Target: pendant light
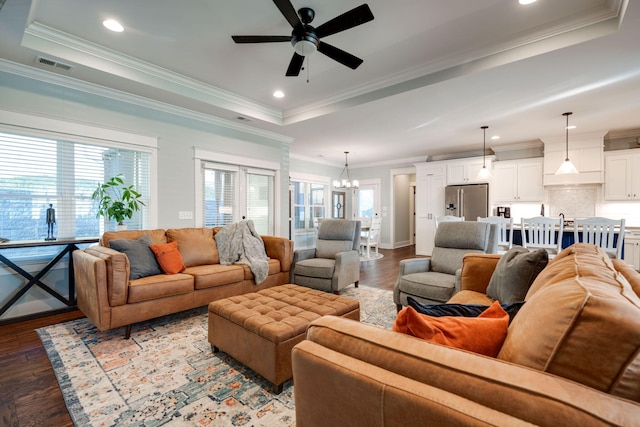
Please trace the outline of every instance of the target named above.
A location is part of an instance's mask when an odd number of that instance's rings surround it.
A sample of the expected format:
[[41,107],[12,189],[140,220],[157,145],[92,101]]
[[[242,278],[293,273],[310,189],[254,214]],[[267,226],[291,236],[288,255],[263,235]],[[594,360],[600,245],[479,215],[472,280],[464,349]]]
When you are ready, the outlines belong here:
[[578,174],[579,172],[569,158],[568,151],[568,145],[569,123],[569,116],[574,113],[570,112],[562,113],[566,118],[566,139],[565,137],[566,145],[566,156],[565,160],[558,169],[555,174],[557,175],[570,174]]
[[483,130],[483,165],[478,174],[476,178],[476,180],[486,180],[491,176],[491,172],[490,171],[486,166],[486,129],[489,127],[485,125],[480,128]]
[[[339,179],[334,181],[333,184],[336,189],[357,189],[359,186],[359,182],[356,180],[351,181],[348,165],[348,159],[347,157],[349,153],[348,151],[345,151],[345,165],[339,177]],[[346,179],[343,179],[343,174],[344,176],[346,171]]]

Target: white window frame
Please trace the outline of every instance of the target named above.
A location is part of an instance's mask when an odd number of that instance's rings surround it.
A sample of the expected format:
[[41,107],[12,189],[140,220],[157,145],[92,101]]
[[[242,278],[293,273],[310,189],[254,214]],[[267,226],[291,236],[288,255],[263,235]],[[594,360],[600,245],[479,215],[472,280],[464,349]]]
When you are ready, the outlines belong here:
[[[203,191],[202,167],[203,163],[212,163],[220,166],[225,165],[229,168],[245,168],[249,169],[253,168],[262,170],[261,173],[265,171],[273,171],[274,175],[274,235],[281,235],[280,206],[281,197],[280,184],[281,169],[279,163],[244,157],[242,156],[194,148],[195,184],[195,227],[204,227],[203,216],[204,218]],[[238,185],[240,186],[239,191],[236,197],[240,198],[240,194],[244,189],[244,179],[239,176]],[[241,208],[235,214],[238,221],[241,219]]]
[[133,133],[74,122],[62,119],[31,115],[7,110],[0,109],[0,132],[4,132],[58,140],[102,146],[112,148],[150,152],[149,189],[148,216],[145,228],[152,229],[157,228],[158,198],[157,193],[157,158],[158,138],[150,136]]

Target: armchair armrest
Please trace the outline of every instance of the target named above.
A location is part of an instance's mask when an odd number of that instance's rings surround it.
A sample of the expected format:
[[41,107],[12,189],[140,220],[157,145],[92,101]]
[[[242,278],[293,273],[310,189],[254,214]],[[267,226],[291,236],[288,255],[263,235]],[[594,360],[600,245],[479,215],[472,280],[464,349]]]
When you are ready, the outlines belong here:
[[430,271],[431,258],[413,258],[399,261],[399,277],[403,276],[403,275],[421,272],[425,272]]
[[470,290],[482,293],[486,293],[489,282],[497,264],[502,255],[492,254],[482,254],[468,253],[463,258],[463,264],[459,274],[456,274],[457,283],[459,276],[460,290]]
[[281,237],[271,236],[261,236],[264,243],[266,253],[269,258],[273,259],[277,259],[280,261],[281,271],[286,272],[290,270],[293,262],[293,241]]
[[334,287],[337,282],[337,288],[333,289],[333,291],[338,291],[352,283],[355,283],[359,281],[360,256],[357,250],[341,252],[336,254],[335,263],[335,268],[333,274],[333,281]]

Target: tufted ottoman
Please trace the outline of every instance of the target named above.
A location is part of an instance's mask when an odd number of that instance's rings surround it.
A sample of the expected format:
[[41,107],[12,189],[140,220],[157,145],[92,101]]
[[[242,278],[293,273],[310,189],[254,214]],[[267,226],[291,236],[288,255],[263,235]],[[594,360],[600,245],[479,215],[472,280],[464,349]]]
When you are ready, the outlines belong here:
[[215,354],[220,349],[273,383],[275,393],[280,393],[284,382],[292,377],[291,354],[292,347],[304,339],[307,327],[311,321],[325,315],[336,315],[360,321],[359,301],[292,284],[288,284],[265,289],[258,292],[235,296],[211,302],[208,307],[208,339]]

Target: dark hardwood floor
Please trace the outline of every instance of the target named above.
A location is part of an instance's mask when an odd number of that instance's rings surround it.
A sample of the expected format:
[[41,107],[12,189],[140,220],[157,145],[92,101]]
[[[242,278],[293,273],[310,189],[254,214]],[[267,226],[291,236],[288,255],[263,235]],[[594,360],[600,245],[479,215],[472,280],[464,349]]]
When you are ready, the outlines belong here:
[[[48,426],[65,427],[74,425],[67,410],[51,365],[35,329],[84,317],[79,310],[26,321],[0,326],[0,426],[5,427]],[[392,250],[379,250],[385,257],[375,261],[361,262],[360,286],[368,286],[392,290],[397,277],[398,263],[402,259],[415,257],[415,246],[410,246]]]

